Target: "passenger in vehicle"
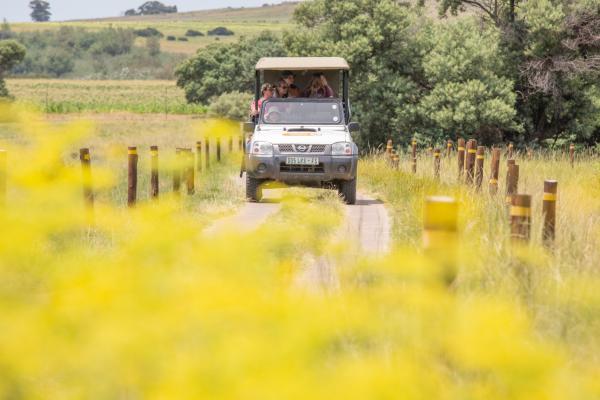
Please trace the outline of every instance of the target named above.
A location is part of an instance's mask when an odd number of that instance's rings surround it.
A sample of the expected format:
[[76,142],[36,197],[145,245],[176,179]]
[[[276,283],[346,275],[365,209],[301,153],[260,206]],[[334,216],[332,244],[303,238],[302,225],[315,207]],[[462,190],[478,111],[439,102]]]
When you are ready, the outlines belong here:
[[273,97],[274,91],[273,86],[269,83],[264,83],[261,88],[261,97],[258,101],[252,100],[250,107],[250,116],[254,118],[259,115],[263,102],[268,99]]
[[314,98],[327,98],[334,97],[334,93],[329,85],[323,73],[315,73],[312,78],[308,87],[305,93],[305,97]]
[[289,86],[288,91],[288,97],[291,98],[295,98],[302,97],[302,93],[300,89],[294,84],[293,84]]
[[287,82],[283,78],[279,80],[276,90],[273,97],[278,98],[287,98],[289,94],[288,95],[288,91],[289,87]]
[[288,70],[287,71],[283,71],[281,75],[281,79],[285,80],[288,86],[289,87],[290,87],[295,84],[295,76],[293,72]]

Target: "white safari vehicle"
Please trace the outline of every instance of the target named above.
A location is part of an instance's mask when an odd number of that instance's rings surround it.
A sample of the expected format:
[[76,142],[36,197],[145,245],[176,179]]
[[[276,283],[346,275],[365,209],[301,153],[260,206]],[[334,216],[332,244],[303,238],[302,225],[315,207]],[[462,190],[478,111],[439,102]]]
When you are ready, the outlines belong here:
[[350,134],[359,130],[359,124],[351,121],[351,113],[348,95],[349,67],[345,59],[332,57],[282,57],[282,58],[261,58],[256,65],[256,84],[255,103],[257,108],[262,84],[266,82],[276,84],[284,71],[292,71],[295,77],[295,85],[301,90],[306,88],[315,74],[323,74],[333,92],[333,97],[321,98],[298,97],[294,98],[271,98],[263,102],[258,116],[244,126],[245,136],[245,155],[242,169],[246,171],[246,198],[251,201],[261,201],[263,184],[271,182],[278,182],[286,184],[337,189],[343,200],[348,204],[355,204],[356,197],[358,149]]

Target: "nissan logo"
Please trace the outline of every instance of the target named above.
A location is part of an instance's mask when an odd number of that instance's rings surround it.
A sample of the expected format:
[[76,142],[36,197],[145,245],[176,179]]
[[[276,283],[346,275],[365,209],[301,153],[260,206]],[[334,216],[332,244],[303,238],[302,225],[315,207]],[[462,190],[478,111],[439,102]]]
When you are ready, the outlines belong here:
[[297,151],[300,152],[306,152],[308,149],[308,145],[297,145],[296,148]]

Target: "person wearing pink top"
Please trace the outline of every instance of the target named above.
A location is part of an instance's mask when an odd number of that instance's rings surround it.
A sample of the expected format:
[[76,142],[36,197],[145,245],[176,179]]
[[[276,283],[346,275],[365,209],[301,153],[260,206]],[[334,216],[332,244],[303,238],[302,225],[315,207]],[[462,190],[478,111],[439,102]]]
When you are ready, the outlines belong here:
[[253,118],[259,115],[264,101],[274,96],[274,90],[272,85],[268,83],[264,83],[261,88],[261,97],[258,101],[252,100],[250,107],[250,116]]

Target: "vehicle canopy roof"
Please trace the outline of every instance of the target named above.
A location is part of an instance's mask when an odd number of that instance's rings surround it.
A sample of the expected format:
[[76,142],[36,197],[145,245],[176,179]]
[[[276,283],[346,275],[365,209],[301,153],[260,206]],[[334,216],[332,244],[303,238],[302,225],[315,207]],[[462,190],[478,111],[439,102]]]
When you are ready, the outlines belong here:
[[280,71],[288,70],[292,71],[305,70],[343,70],[348,71],[349,67],[346,61],[340,57],[264,57],[259,60],[256,65],[256,70],[282,70]]

